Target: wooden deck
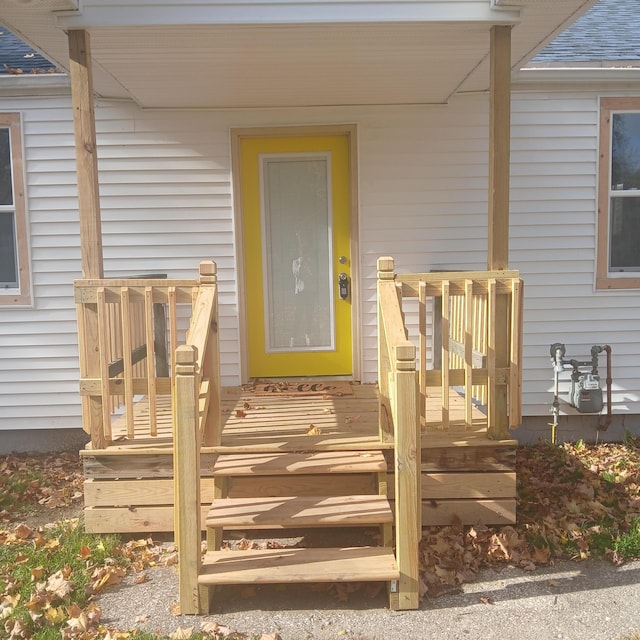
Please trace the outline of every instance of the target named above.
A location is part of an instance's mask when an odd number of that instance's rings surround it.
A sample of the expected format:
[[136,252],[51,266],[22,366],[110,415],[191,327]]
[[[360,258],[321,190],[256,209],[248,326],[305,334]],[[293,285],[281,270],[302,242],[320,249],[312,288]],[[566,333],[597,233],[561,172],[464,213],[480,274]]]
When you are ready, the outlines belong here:
[[[202,447],[205,453],[216,453],[272,451],[322,450],[391,449],[393,442],[380,442],[378,431],[378,400],[377,385],[352,384],[353,395],[331,396],[274,394],[270,396],[256,396],[249,386],[224,388],[222,392],[222,410],[223,430],[221,447]],[[449,398],[451,419],[449,429],[443,429],[438,403],[431,409],[427,400],[426,421],[421,430],[423,449],[456,446],[493,446],[496,442],[489,439],[486,432],[487,419],[485,414],[476,407],[473,411],[473,429],[464,428],[464,397],[451,388]],[[107,455],[118,452],[145,450],[149,452],[172,448],[172,428],[171,399],[169,395],[158,396],[158,437],[138,436],[128,439],[125,419],[121,417],[114,419],[112,428],[113,444],[100,452]],[[146,398],[135,404],[134,416],[136,433],[146,434],[149,410]],[[427,397],[440,398],[440,388],[427,389]]]
[[[331,473],[314,457],[316,468],[309,467],[309,457],[302,454],[296,474],[296,496],[334,496],[378,493],[374,475],[354,474],[340,467],[340,456],[351,459],[349,452],[362,452],[363,457],[381,450],[387,459],[389,472],[388,497],[394,496],[392,442],[380,442],[378,431],[378,394],[376,385],[352,384],[352,395],[318,396],[274,394],[266,396],[253,394],[251,387],[222,389],[223,432],[221,446],[202,448],[201,460],[203,524],[207,507],[214,497],[214,464],[220,454],[246,454],[247,458],[278,452],[327,452]],[[515,440],[493,441],[486,436],[486,415],[474,408],[473,429],[464,429],[464,398],[452,390],[450,394],[450,428],[441,430],[439,411],[431,411],[427,402],[426,423],[422,428],[422,524],[448,524],[455,515],[467,523],[483,522],[487,524],[509,523],[515,521]],[[122,417],[113,420],[113,444],[104,450],[83,450],[85,478],[85,518],[87,529],[94,532],[167,531],[173,530],[173,470],[170,396],[158,396],[158,437],[129,438]],[[291,477],[282,473],[264,474],[264,467],[259,474],[236,471],[229,493],[230,498],[245,499],[255,496],[291,496]],[[136,432],[147,433],[148,405],[144,399],[135,405]],[[440,388],[432,390],[439,402]]]

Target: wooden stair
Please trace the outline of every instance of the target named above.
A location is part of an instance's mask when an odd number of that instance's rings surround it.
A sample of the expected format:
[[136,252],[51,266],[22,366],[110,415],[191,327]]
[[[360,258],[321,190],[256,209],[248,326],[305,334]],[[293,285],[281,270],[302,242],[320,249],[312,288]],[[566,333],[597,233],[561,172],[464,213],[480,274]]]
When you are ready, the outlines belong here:
[[[225,584],[255,584],[382,581],[390,583],[390,594],[395,593],[399,572],[391,544],[392,511],[387,498],[387,467],[382,451],[337,451],[333,452],[236,454],[220,454],[211,470],[215,483],[215,497],[206,519],[207,548],[198,579],[202,611],[208,612],[212,587]],[[239,551],[221,550],[223,530],[260,530],[376,526],[380,527],[381,546],[371,547],[252,549]],[[375,474],[378,494],[333,496],[296,495],[296,476],[333,474]],[[265,496],[228,498],[229,487],[235,477],[289,475],[292,496]]]

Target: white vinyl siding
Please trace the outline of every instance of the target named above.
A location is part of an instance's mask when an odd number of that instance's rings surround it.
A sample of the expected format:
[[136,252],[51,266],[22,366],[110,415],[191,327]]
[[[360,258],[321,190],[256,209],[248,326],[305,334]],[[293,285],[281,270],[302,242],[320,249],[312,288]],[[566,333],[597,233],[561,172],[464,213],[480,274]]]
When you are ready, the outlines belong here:
[[[596,94],[523,94],[515,94],[512,104],[512,154],[510,256],[510,266],[520,269],[525,282],[525,297],[523,415],[548,415],[552,398],[552,374],[548,347],[555,342],[566,343],[567,357],[583,360],[589,359],[591,345],[611,344],[613,353],[613,411],[621,415],[640,412],[640,370],[637,365],[640,358],[640,297],[629,292],[595,292],[597,210],[598,98]],[[605,376],[605,358],[601,357],[601,377]],[[564,389],[570,387],[565,375]]]
[[[105,267],[106,276],[160,272],[172,277],[196,277],[198,261],[214,258],[219,266],[223,384],[235,385],[241,382],[235,239],[229,131],[235,127],[357,123],[358,131],[360,289],[361,303],[362,381],[373,382],[377,376],[375,279],[378,256],[393,255],[399,272],[485,268],[487,239],[488,103],[485,95],[459,97],[442,107],[368,107],[225,111],[142,111],[130,104],[99,102],[96,109]],[[595,94],[521,93],[513,97],[510,263],[525,279],[524,415],[547,416],[551,401],[552,372],[549,361],[549,344],[564,341],[569,357],[586,358],[593,343],[613,346],[615,412],[640,414],[640,298],[629,292],[595,292],[598,100]],[[68,98],[0,98],[3,111],[22,111],[34,295],[33,309],[0,309],[0,430],[80,426],[76,329],[72,282],[81,272],[72,120]]]
[[0,111],[21,113],[22,125],[27,214],[30,242],[33,307],[0,307],[0,429],[22,429],[79,426],[77,342],[71,281],[78,276],[80,252],[77,237],[77,209],[73,130],[70,115],[70,101],[67,97],[29,98],[9,98],[3,95],[0,99]]

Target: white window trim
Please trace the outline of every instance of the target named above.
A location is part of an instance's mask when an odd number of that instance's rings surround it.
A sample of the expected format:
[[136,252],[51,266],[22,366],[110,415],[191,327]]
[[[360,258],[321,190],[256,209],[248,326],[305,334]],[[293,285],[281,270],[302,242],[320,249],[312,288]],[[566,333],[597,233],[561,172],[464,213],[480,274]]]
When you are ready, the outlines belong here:
[[611,153],[611,113],[626,111],[640,112],[640,96],[636,97],[609,97],[600,99],[599,148],[598,189],[598,220],[596,274],[596,290],[627,289],[640,288],[640,276],[635,272],[622,272],[618,273],[609,271],[609,240]]
[[19,287],[15,289],[0,289],[0,306],[31,306],[33,302],[32,297],[31,276],[29,250],[28,230],[26,214],[25,182],[23,145],[21,127],[21,118],[19,113],[0,113],[0,127],[9,129],[10,141],[14,200],[13,205],[16,239],[18,277]]

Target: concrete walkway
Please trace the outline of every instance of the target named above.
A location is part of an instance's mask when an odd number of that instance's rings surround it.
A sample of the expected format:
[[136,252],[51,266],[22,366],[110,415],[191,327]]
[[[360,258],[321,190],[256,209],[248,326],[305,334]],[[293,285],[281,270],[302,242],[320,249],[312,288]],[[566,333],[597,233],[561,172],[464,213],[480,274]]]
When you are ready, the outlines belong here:
[[202,621],[214,621],[246,635],[278,632],[283,640],[338,640],[347,638],[356,640],[456,640],[461,639],[494,640],[640,640],[640,560],[616,567],[604,561],[591,560],[583,563],[562,562],[529,573],[514,568],[484,569],[473,583],[466,584],[461,592],[423,602],[421,610],[409,612],[392,612],[385,608],[386,597],[382,594],[371,600],[362,591],[352,595],[348,603],[339,605],[327,592],[315,592],[306,587],[266,587],[256,592],[229,587],[224,589],[216,606],[218,613],[207,617],[173,616],[170,608],[177,600],[177,576],[174,568],[154,569],[148,572],[149,580],[135,586],[130,578],[121,586],[101,596],[98,603],[103,608],[103,622],[123,630],[137,627],[166,634],[175,632],[178,627],[198,627]]

